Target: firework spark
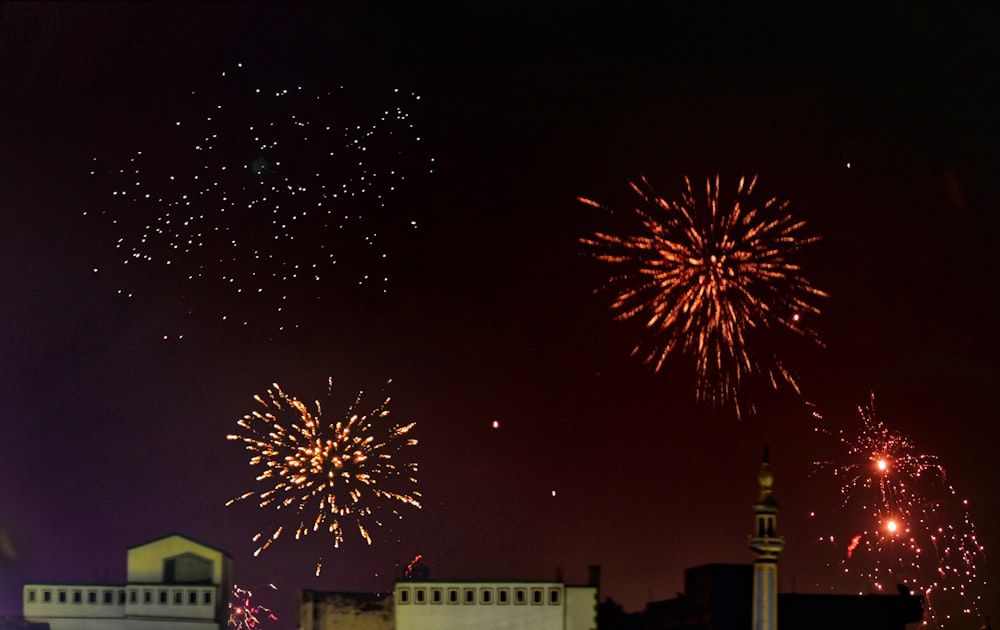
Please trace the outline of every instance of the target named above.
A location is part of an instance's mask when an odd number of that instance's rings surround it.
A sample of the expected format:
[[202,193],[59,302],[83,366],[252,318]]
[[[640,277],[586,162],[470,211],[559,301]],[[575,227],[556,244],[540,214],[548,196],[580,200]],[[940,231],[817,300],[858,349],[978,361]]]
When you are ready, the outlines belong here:
[[[249,465],[262,468],[255,481],[268,487],[264,490],[247,492],[227,502],[226,506],[256,496],[260,506],[296,512],[295,540],[324,528],[333,536],[334,548],[344,543],[345,521],[351,521],[368,544],[372,544],[371,525],[383,526],[378,514],[384,503],[390,506],[400,503],[420,508],[420,492],[399,489],[398,484],[416,484],[417,463],[397,463],[394,458],[403,448],[416,445],[418,440],[408,436],[415,424],[393,425],[384,431],[382,425],[389,414],[387,397],[378,407],[363,415],[358,413],[362,395],[360,391],[343,420],[327,422],[323,419],[321,405],[317,400],[314,413],[300,400],[287,394],[275,382],[266,400],[259,395],[254,398],[265,410],[254,410],[237,422],[245,433],[228,435],[226,439],[242,442],[251,453]],[[258,544],[255,556],[272,545],[285,528],[279,524],[266,536],[260,531],[252,539]],[[328,389],[331,396],[333,384],[331,378]],[[392,515],[399,516],[398,511],[392,507]],[[318,562],[317,576],[322,568]]]
[[360,285],[387,291],[391,245],[417,228],[416,218],[403,216],[390,202],[413,174],[432,171],[433,159],[426,157],[409,111],[420,100],[418,95],[397,90],[382,95],[338,86],[278,83],[259,78],[240,64],[203,91],[191,93],[151,146],[136,149],[125,160],[95,161],[91,171],[112,194],[97,214],[113,226],[120,266],[114,271],[121,295],[145,295],[151,272],[171,287],[171,302],[181,304],[186,311],[246,325],[255,314],[254,323],[280,329],[296,326],[303,311],[349,287]]
[[945,469],[936,456],[919,451],[910,438],[886,425],[875,413],[874,394],[866,405],[858,407],[862,425],[855,433],[833,432],[817,427],[816,431],[833,436],[846,451],[846,461],[814,461],[817,473],[829,472],[838,483],[843,509],[852,522],[861,521],[862,525],[844,536],[822,536],[839,549],[837,540],[850,540],[845,549],[838,552],[837,574],[857,577],[880,593],[897,582],[926,598],[926,624],[943,627],[960,620],[977,621],[980,600],[977,564],[984,558],[984,549],[977,539],[974,524],[969,515],[967,500],[960,500],[955,489],[948,483]]
[[[278,621],[278,617],[268,608],[255,602],[251,590],[234,585],[230,601],[228,605],[229,609],[228,627],[239,630],[256,630],[263,627],[262,620]],[[274,590],[274,585],[268,585]]]
[[[669,355],[678,351],[695,359],[698,400],[732,405],[740,415],[741,407],[753,412],[753,404],[742,405],[736,392],[745,376],[754,373],[764,374],[774,390],[784,382],[799,392],[798,378],[772,351],[769,337],[777,331],[790,331],[819,343],[818,337],[803,320],[820,312],[810,301],[827,295],[811,286],[800,274],[800,267],[789,260],[791,255],[819,239],[800,234],[805,222],[795,221],[787,211],[788,202],[779,203],[774,197],[758,205],[752,197],[757,179],[741,178],[732,201],[720,200],[720,177],[707,180],[705,205],[697,203],[689,178],[684,178],[688,188],[679,203],[656,196],[647,180],[631,185],[644,203],[633,210],[642,222],[643,233],[623,236],[600,232],[580,240],[596,259],[614,264],[618,270],[603,288],[615,294],[611,307],[619,320],[638,319],[653,333],[652,343],[640,342],[633,351],[659,371]],[[603,209],[604,205],[580,197],[580,202]]]

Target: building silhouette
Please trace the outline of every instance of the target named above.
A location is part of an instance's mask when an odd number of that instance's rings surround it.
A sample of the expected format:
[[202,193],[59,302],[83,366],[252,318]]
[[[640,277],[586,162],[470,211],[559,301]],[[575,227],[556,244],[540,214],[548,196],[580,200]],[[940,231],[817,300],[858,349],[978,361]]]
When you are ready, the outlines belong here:
[[225,630],[228,619],[228,597],[231,590],[231,558],[224,552],[177,534],[173,534],[127,549],[127,582],[123,584],[61,583],[30,583],[23,586],[23,617],[26,621],[45,623],[53,630]]

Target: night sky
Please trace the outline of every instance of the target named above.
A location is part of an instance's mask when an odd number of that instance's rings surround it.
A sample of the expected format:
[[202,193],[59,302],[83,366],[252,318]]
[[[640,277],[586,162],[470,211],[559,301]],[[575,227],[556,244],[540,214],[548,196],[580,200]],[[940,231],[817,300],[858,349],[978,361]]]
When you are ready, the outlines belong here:
[[[8,538],[0,558],[0,614],[19,614],[23,582],[124,582],[126,549],[176,531],[231,554],[236,579],[280,615],[275,628],[292,628],[297,590],[384,591],[418,553],[434,579],[586,579],[588,564],[602,565],[601,593],[633,611],[682,590],[685,567],[752,560],[746,544],[763,444],[769,444],[785,547],[780,570],[784,592],[869,592],[839,573],[845,539],[867,527],[812,462],[849,459],[843,444],[815,429],[857,431],[861,406],[874,391],[878,417],[943,466],[959,500],[964,499],[987,557],[969,591],[982,594],[981,613],[998,615],[997,573],[988,556],[1000,541],[995,484],[998,320],[995,184],[1000,103],[996,11],[919,7],[906,10],[687,8],[611,3],[474,3],[467,8],[373,7],[365,3],[0,3],[0,209],[3,221],[0,341],[4,457],[0,458],[0,527]],[[794,343],[780,350],[801,377],[802,393],[757,391],[757,413],[743,416],[695,402],[693,367],[679,355],[657,372],[629,353],[645,333],[639,321],[616,322],[601,287],[613,270],[586,254],[579,241],[594,231],[633,231],[631,182],[645,176],[667,200],[719,173],[724,186],[758,173],[761,192],[790,202],[789,210],[819,242],[801,251],[802,274],[827,294],[812,325],[826,346]],[[336,419],[363,389],[366,411],[391,395],[389,420],[414,427],[422,506],[374,528],[370,547],[351,529],[339,550],[321,535],[296,542],[287,533],[256,559],[253,533],[296,523],[294,515],[226,501],[256,487],[246,451],[225,437],[274,382]],[[225,215],[225,238],[172,265],[123,261],[145,225],[164,215],[164,203],[128,201],[162,174],[190,178],[208,163],[238,165],[223,176],[234,192],[270,176],[311,177],[308,192],[280,199],[288,214],[322,182],[349,192],[325,200],[344,227],[311,216],[275,244],[267,214],[279,197]],[[303,119],[371,142],[318,167],[329,138],[253,151],[222,143],[202,164],[192,146],[202,131],[243,129],[250,120],[287,120],[301,102]],[[328,260],[338,258],[319,280],[282,280],[267,273]],[[244,293],[183,275],[193,269],[242,278]],[[254,100],[243,88],[292,89],[286,100]],[[145,162],[141,187],[120,173],[140,151]],[[256,245],[273,248],[275,259],[249,262]],[[228,262],[219,263],[227,239],[241,242]],[[623,212],[607,213],[577,201],[591,198]],[[942,506],[940,519],[960,519],[961,511]],[[381,122],[383,110],[406,115]]]

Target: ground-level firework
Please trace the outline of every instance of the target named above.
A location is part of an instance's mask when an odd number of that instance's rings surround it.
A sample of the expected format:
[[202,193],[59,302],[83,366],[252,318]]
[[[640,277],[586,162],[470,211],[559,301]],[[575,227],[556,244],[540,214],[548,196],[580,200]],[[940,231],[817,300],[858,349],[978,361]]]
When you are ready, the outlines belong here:
[[[397,517],[399,504],[420,508],[420,493],[415,490],[417,466],[416,462],[400,460],[404,449],[417,445],[417,441],[409,435],[416,423],[389,424],[388,398],[367,413],[359,412],[363,393],[358,394],[343,418],[335,421],[324,419],[321,404],[316,400],[314,412],[304,402],[286,393],[275,383],[264,398],[258,395],[255,399],[263,409],[253,410],[237,422],[244,433],[227,435],[227,439],[242,442],[250,453],[249,466],[261,469],[255,480],[265,489],[246,492],[226,504],[257,497],[260,507],[295,513],[290,525],[296,541],[312,532],[324,531],[332,536],[334,548],[345,541],[345,527],[353,527],[368,544],[372,543],[371,529],[382,525],[386,511]],[[286,527],[280,520],[266,535],[262,529],[253,539],[258,545],[255,556],[274,544]],[[316,573],[321,572],[321,564],[317,562]],[[332,395],[332,378],[327,392]]]
[[[240,630],[257,630],[265,627],[264,621],[277,621],[278,617],[267,607],[255,600],[253,591],[234,584],[229,607],[228,627]],[[269,585],[271,589],[275,589],[274,585]]]
[[834,478],[840,492],[840,509],[826,513],[830,521],[816,524],[824,530],[816,543],[832,552],[829,562],[839,581],[863,591],[892,592],[899,587],[926,596],[927,624],[943,628],[978,623],[983,586],[978,567],[986,552],[978,539],[968,504],[947,480],[946,470],[935,455],[919,450],[910,437],[884,423],[876,414],[873,394],[867,404],[858,407],[861,425],[850,430],[832,430],[823,420],[815,431],[833,438],[842,450],[841,457],[815,462],[816,474]]
[[[771,389],[785,383],[799,392],[799,380],[775,350],[775,335],[788,332],[819,342],[808,320],[819,312],[813,300],[826,295],[809,284],[792,258],[802,247],[818,240],[802,233],[804,222],[795,220],[787,210],[788,203],[772,198],[757,201],[754,194],[756,179],[741,178],[731,194],[721,192],[719,175],[706,181],[704,201],[698,201],[689,179],[685,178],[686,190],[678,202],[659,197],[646,179],[631,185],[642,201],[633,208],[642,228],[630,234],[599,232],[580,240],[595,259],[614,264],[614,271],[603,289],[613,295],[611,307],[619,320],[640,320],[652,335],[637,343],[633,352],[660,371],[670,354],[679,353],[695,360],[698,399],[734,407],[738,415],[755,407],[740,391],[744,380],[758,374]],[[598,202],[580,198],[583,203],[604,209]]]

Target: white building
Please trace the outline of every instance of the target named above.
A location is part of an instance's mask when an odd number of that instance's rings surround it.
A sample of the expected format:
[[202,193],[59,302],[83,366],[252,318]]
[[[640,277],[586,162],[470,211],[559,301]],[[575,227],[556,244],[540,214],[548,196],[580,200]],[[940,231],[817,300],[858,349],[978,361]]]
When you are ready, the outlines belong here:
[[554,581],[525,581],[505,582],[487,581],[449,582],[427,581],[397,582],[395,586],[395,630],[597,630],[598,587],[594,578],[590,585],[576,586]]
[[175,533],[127,550],[127,583],[111,585],[89,584],[25,584],[23,588],[23,616],[26,620],[50,623],[51,630],[225,630],[228,618],[228,599],[231,588],[231,559],[228,554]]

